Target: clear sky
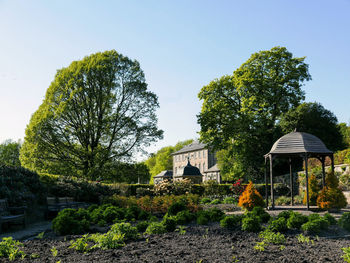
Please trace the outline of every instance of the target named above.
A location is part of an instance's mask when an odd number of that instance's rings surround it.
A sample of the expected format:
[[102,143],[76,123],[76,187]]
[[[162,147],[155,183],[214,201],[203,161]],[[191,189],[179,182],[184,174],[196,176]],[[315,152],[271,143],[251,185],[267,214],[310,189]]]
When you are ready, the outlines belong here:
[[297,57],[305,56],[313,79],[304,86],[306,93],[306,101],[317,101],[335,114],[340,122],[350,123],[350,0],[344,0],[250,0],[216,0],[153,0],[106,1],[70,0],[21,0],[0,0],[0,143],[6,139],[23,139],[26,125],[43,100],[46,90],[53,79],[57,69],[68,66],[73,60],[78,60],[89,54],[112,49],[140,62],[150,89],[158,95],[160,104],[158,112],[160,128],[164,130],[164,139],[151,147],[149,151],[155,151],[161,147],[174,144],[178,141],[198,137],[199,127],[196,116],[200,111],[201,103],[196,96],[201,88],[212,80],[226,74],[230,74],[250,57],[251,53],[270,49],[275,46],[284,46]]

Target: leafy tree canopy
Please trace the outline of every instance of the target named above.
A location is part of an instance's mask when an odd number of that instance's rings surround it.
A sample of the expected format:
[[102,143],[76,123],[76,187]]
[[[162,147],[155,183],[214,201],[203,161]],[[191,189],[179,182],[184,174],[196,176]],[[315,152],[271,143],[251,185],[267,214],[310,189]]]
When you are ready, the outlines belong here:
[[130,184],[141,183],[148,183],[150,179],[150,175],[148,167],[143,162],[137,163],[132,163],[119,162],[111,164],[114,167],[110,167],[110,171],[114,171],[110,173],[105,173],[101,179],[105,182],[118,183],[126,183]]
[[330,150],[335,151],[344,149],[346,145],[343,139],[342,133],[336,117],[332,112],[326,109],[319,103],[313,102],[315,103],[304,103],[295,108],[290,110],[284,114],[283,114],[279,123],[284,133],[288,133],[296,129],[301,132],[306,132],[314,135],[321,139]]
[[157,151],[157,153],[153,154],[145,161],[145,165],[147,166],[149,170],[151,175],[151,179],[150,183],[153,183],[153,177],[158,174],[162,171],[167,170],[172,170],[173,168],[173,157],[171,154],[179,150],[185,146],[193,142],[192,138],[189,140],[179,142],[174,146],[170,146],[164,147]]
[[73,61],[69,67],[58,70],[55,78],[48,89],[44,101],[33,115],[26,129],[26,134],[20,154],[20,159],[23,166],[38,172],[67,175],[74,175],[95,179],[105,172],[110,163],[128,159],[137,151],[141,150],[146,146],[162,137],[162,131],[157,128],[157,118],[155,112],[159,105],[157,96],[148,90],[144,75],[138,62],[130,59],[113,50],[92,54],[79,61]]
[[21,166],[19,159],[19,153],[21,146],[21,141],[16,142],[11,140],[7,140],[0,144],[0,165],[12,166],[19,167]]
[[242,175],[249,173],[248,178],[258,177],[263,163],[263,156],[270,148],[272,144],[280,135],[276,127],[276,122],[282,114],[299,105],[304,98],[304,92],[301,88],[304,82],[311,79],[308,69],[308,65],[304,63],[305,57],[296,58],[284,47],[275,47],[270,50],[255,53],[230,76],[224,76],[211,82],[202,88],[198,96],[203,102],[201,111],[197,118],[201,127],[200,140],[219,150],[229,148],[230,155],[236,163],[231,172]]

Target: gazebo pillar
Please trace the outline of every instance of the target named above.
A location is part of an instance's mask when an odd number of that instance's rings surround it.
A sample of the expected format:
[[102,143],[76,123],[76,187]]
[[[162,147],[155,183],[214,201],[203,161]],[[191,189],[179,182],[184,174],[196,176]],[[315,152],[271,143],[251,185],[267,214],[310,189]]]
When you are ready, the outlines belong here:
[[274,193],[273,189],[274,190],[273,173],[273,157],[270,153],[269,158],[270,156],[270,176],[271,192],[271,208],[274,209],[275,207]]
[[267,172],[267,161],[265,156],[265,171],[264,175],[265,179],[265,194],[266,204],[266,208],[268,208],[268,187]]
[[291,197],[291,206],[295,205],[294,204],[293,189],[293,178],[292,169],[292,165],[291,158],[289,158],[289,162],[290,174],[290,181]]
[[309,210],[309,193],[308,178],[308,157],[306,153],[304,156],[305,165],[305,169],[306,183],[306,189],[307,205],[307,210]]
[[325,186],[325,156],[323,156],[322,158],[321,156],[322,168],[322,179],[323,189]]
[[334,175],[335,170],[334,163],[334,155],[333,154],[330,156],[331,160],[331,166],[332,172]]

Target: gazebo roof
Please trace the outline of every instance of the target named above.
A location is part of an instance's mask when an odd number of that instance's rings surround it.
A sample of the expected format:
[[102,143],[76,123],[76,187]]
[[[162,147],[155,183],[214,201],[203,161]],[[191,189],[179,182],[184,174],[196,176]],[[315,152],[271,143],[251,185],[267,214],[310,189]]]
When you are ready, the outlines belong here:
[[298,154],[309,153],[313,154],[326,155],[334,153],[329,150],[321,140],[317,137],[311,134],[303,132],[292,132],[283,136],[275,142],[271,149],[269,153],[264,156],[271,155],[279,155]]

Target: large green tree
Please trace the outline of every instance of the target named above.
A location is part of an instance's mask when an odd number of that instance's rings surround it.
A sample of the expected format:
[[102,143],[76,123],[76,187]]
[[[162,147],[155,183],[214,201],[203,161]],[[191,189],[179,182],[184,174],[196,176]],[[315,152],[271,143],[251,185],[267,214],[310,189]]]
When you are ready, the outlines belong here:
[[197,119],[201,127],[200,134],[200,140],[219,150],[229,148],[230,158],[234,160],[235,164],[231,173],[241,176],[253,177],[259,177],[263,161],[262,155],[267,153],[273,142],[279,135],[276,129],[276,123],[279,117],[290,109],[299,105],[304,98],[304,92],[302,88],[303,82],[311,79],[308,69],[308,65],[304,62],[305,57],[298,58],[293,56],[285,47],[275,47],[270,50],[255,53],[231,75],[224,76],[211,82],[202,88],[198,96],[203,102],[201,111]]
[[23,166],[35,171],[66,175],[74,175],[95,179],[104,173],[109,164],[131,157],[135,151],[141,150],[146,146],[162,137],[162,131],[157,128],[157,119],[155,111],[159,107],[157,96],[148,90],[144,75],[138,62],[113,51],[100,52],[86,57],[79,61],[74,61],[68,67],[58,70],[55,78],[48,89],[44,101],[33,115],[26,129],[26,134],[20,154],[20,159]]
[[164,147],[159,150],[154,154],[153,154],[145,161],[145,165],[147,166],[149,170],[151,175],[151,179],[150,183],[153,183],[153,177],[158,174],[162,171],[167,170],[172,170],[173,168],[173,158],[172,153],[173,153],[179,150],[185,146],[193,142],[192,138],[189,140],[182,141],[178,142],[175,146],[168,146]]
[[21,147],[21,143],[20,141],[16,142],[11,140],[7,140],[0,144],[0,165],[12,166],[19,167],[21,166],[19,159],[19,152]]
[[337,117],[330,111],[326,109],[319,103],[313,102],[315,103],[304,103],[295,108],[290,110],[284,114],[283,114],[279,123],[284,133],[288,133],[296,129],[301,132],[306,132],[314,135],[321,139],[330,150],[335,151],[344,149],[346,145],[344,141],[340,126],[338,124]]

